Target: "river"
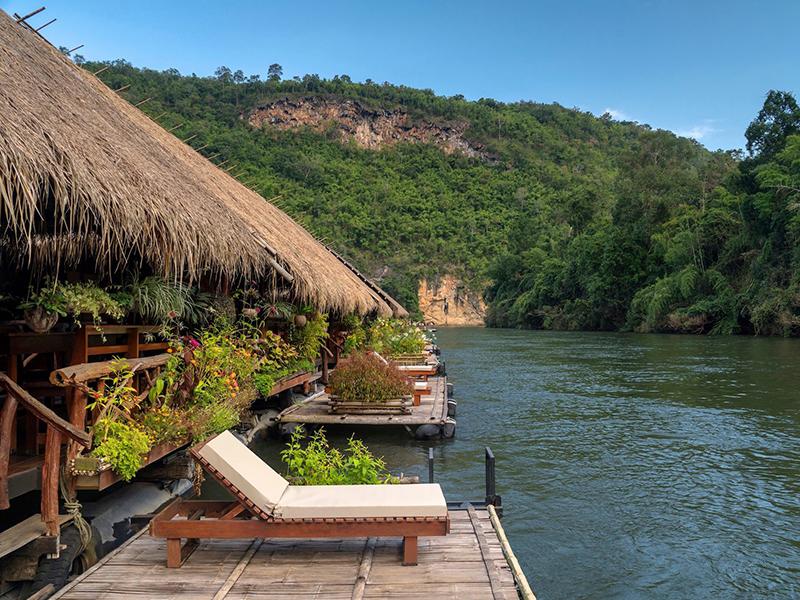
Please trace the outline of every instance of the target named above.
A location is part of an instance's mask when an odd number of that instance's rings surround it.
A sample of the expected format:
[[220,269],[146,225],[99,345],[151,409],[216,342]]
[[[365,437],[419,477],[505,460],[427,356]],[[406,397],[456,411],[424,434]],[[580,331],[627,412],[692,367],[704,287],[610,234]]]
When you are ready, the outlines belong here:
[[497,457],[497,480],[504,507],[504,528],[535,592],[541,600],[604,598],[800,598],[800,340],[591,333],[566,333],[454,328],[438,330],[438,340],[458,405],[456,439],[426,444],[415,441],[403,432],[363,430],[358,433],[393,471],[425,475],[427,447],[435,447],[437,477],[449,499],[483,497],[483,446],[491,446]]

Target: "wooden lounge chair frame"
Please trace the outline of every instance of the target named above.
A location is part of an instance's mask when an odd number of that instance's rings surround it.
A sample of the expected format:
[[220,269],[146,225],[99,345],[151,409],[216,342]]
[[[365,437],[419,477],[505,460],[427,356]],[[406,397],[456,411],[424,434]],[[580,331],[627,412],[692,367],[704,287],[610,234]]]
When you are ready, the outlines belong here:
[[284,519],[267,514],[254,504],[233,484],[203,458],[198,452],[206,442],[189,449],[192,455],[204,469],[231,493],[235,501],[216,501],[176,499],[155,516],[149,525],[150,535],[167,539],[167,568],[179,568],[197,547],[200,539],[295,538],[350,538],[373,537],[402,537],[402,565],[416,565],[418,558],[418,537],[448,535],[450,528],[450,517],[420,517],[320,518]]

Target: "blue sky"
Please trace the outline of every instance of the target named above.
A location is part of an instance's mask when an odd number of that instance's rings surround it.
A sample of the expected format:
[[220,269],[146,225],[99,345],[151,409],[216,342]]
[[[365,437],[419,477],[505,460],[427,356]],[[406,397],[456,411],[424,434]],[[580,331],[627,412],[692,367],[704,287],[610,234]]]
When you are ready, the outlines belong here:
[[30,20],[35,26],[59,18],[42,32],[56,45],[86,45],[80,52],[90,59],[125,58],[136,65],[160,69],[175,67],[184,73],[211,74],[219,64],[265,75],[269,63],[281,63],[286,77],[314,72],[324,77],[345,73],[355,80],[371,79],[428,88],[445,95],[462,94],[470,99],[492,97],[503,101],[528,100],[551,102],[646,123],[694,137],[712,149],[743,147],[743,131],[757,112],[769,88],[800,92],[800,46],[795,28],[800,20],[800,0],[645,0],[492,2],[476,1],[337,2],[333,1],[276,2],[248,0],[182,1],[0,0],[0,9],[24,14],[46,3],[48,10]]

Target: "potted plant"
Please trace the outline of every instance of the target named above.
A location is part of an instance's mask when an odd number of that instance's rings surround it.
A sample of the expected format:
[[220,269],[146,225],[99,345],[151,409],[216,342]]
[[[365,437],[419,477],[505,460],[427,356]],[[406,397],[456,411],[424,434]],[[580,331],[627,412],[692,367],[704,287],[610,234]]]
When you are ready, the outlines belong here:
[[61,290],[56,286],[48,285],[38,291],[30,294],[28,300],[20,304],[19,308],[24,311],[24,316],[26,323],[30,329],[37,333],[47,333],[54,327],[59,318],[67,315],[67,302]]
[[331,412],[349,412],[356,413],[371,412],[409,413],[413,388],[412,384],[398,368],[383,361],[373,354],[365,353],[353,356],[349,362],[339,367],[333,372],[330,382],[330,398],[329,405]]
[[74,317],[77,323],[92,323],[98,326],[101,322],[101,315],[106,315],[115,319],[121,319],[125,313],[122,307],[107,291],[90,282],[85,283],[71,283],[61,284],[60,291],[65,301],[65,311]]

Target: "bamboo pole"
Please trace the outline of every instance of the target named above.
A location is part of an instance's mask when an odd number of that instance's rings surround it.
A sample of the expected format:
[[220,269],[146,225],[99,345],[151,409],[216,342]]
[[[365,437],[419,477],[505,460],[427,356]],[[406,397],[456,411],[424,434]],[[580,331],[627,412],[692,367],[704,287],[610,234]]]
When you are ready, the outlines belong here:
[[490,518],[492,524],[500,541],[502,550],[505,557],[508,562],[517,584],[521,597],[525,600],[536,600],[536,596],[532,590],[507,538],[494,506],[489,504],[487,508]]
[[53,18],[53,19],[35,29],[34,31],[37,32],[41,31],[41,30],[50,25],[56,21],[57,21],[57,18]]
[[29,18],[36,15],[45,10],[46,6],[43,6],[23,16],[16,19],[18,24],[19,23],[23,23]]

